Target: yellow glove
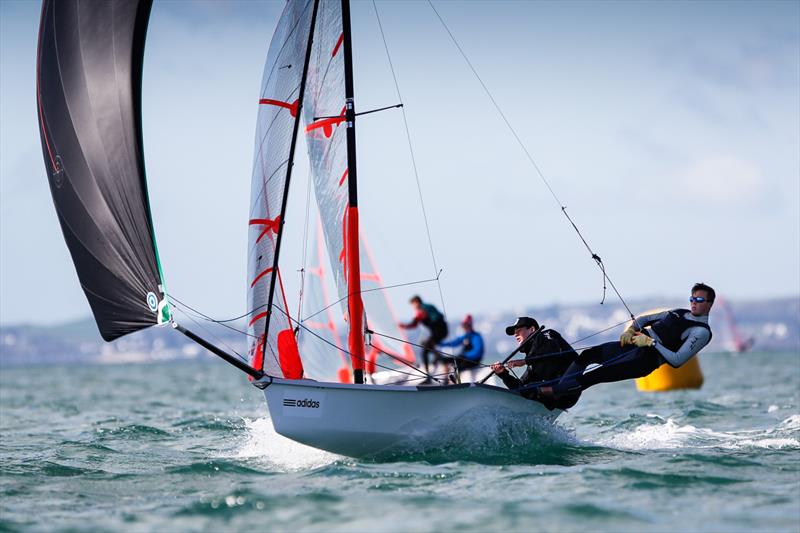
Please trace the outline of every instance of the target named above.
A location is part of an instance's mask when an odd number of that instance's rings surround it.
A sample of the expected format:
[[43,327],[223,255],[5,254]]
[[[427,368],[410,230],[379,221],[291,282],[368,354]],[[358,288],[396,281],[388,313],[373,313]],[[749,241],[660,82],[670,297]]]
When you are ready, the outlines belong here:
[[632,340],[634,336],[637,333],[632,326],[626,329],[623,333],[620,338],[620,342],[621,346],[628,344],[632,344]]
[[633,337],[631,343],[640,348],[653,346],[654,340],[646,335],[640,333],[636,333]]

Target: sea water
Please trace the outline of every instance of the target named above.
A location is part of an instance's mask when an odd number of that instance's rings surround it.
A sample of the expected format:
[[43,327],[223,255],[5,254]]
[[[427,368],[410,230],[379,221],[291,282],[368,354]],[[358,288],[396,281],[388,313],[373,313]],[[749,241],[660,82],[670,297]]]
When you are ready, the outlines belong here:
[[549,429],[532,431],[526,422],[477,413],[471,434],[447,435],[430,449],[369,460],[355,460],[306,447],[274,434],[261,391],[252,387],[236,369],[214,361],[172,364],[5,368],[0,373],[0,531],[90,530],[95,531],[229,531],[233,530],[380,531],[530,530],[545,531],[800,531],[800,354],[793,353],[703,354],[700,361],[707,381],[701,390],[654,393],[639,393],[632,382],[596,386],[585,393],[580,403]]

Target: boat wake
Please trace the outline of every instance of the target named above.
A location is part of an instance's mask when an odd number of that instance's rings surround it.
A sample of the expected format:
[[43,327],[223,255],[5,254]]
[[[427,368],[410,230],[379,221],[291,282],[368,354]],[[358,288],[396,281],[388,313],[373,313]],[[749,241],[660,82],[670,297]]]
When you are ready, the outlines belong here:
[[774,427],[765,429],[724,432],[690,425],[681,425],[671,418],[665,419],[656,415],[648,415],[648,422],[639,425],[629,431],[615,431],[610,437],[600,440],[597,444],[623,450],[695,448],[712,448],[732,450],[766,449],[775,450],[800,449],[800,415],[793,415],[785,419]]
[[321,467],[342,459],[341,456],[301,444],[276,433],[269,416],[255,419],[243,419],[246,427],[246,437],[240,448],[234,455],[238,458],[254,459],[259,462],[263,462],[271,469],[287,472],[305,470]]
[[[358,459],[365,462],[414,462],[421,461],[437,464],[461,461],[485,464],[552,464],[569,465],[591,461],[592,449],[577,440],[572,431],[535,416],[526,417],[490,409],[477,409],[434,432],[412,433],[402,443],[370,456]],[[264,467],[286,472],[316,469],[349,458],[301,444],[276,433],[268,416],[255,419],[244,419],[246,435],[234,457],[262,462]]]

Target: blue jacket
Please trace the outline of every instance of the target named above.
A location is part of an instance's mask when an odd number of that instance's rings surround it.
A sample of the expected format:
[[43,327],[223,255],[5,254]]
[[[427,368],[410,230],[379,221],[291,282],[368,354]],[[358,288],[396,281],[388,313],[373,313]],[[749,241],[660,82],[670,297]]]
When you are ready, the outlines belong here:
[[449,341],[440,342],[438,345],[448,347],[463,346],[462,352],[457,356],[473,361],[479,361],[482,359],[484,352],[484,342],[482,337],[479,333],[472,331]]

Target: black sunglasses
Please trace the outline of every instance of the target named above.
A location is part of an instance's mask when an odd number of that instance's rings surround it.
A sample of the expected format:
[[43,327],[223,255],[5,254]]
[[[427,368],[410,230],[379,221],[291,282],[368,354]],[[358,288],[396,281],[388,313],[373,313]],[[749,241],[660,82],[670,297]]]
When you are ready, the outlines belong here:
[[690,302],[703,303],[710,300],[704,297],[698,297],[690,296],[689,299]]

